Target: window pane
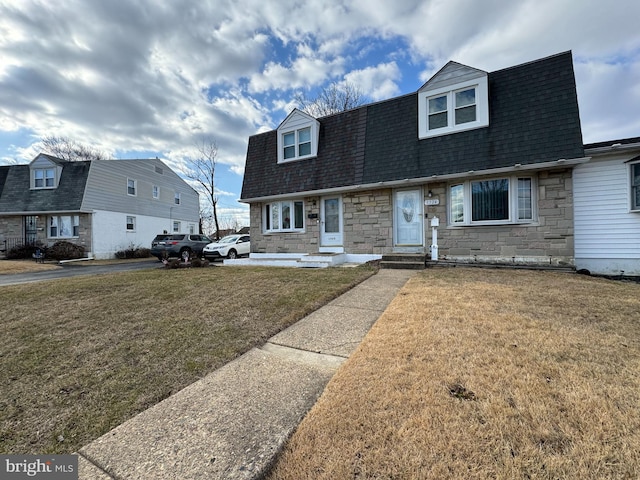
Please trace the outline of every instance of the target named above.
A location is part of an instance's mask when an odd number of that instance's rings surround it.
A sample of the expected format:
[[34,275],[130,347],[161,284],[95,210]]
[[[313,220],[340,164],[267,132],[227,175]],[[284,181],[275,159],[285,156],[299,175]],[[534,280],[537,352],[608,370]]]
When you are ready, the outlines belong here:
[[457,108],[476,104],[475,103],[475,87],[470,89],[461,91],[455,93],[455,102]]
[[45,185],[48,187],[53,187],[54,185],[54,171],[53,169],[49,169],[47,170],[46,171],[46,176]]
[[518,219],[523,220],[528,220],[532,219],[532,203],[531,180],[530,178],[518,178]]
[[295,143],[295,134],[296,133],[292,132],[283,135],[283,142],[284,146],[288,146],[296,144]]
[[299,156],[311,155],[311,144],[310,142],[308,143],[300,144],[299,147]]
[[284,157],[285,159],[294,158],[295,156],[295,146],[284,147]]
[[455,125],[462,124],[476,121],[476,106],[472,105],[467,107],[456,109],[455,114]]
[[439,96],[441,97],[432,98],[428,100],[429,112],[430,114],[442,112],[447,110],[447,96]]
[[640,163],[638,164],[633,164],[631,167],[631,181],[632,187],[631,191],[632,197],[632,209],[636,210],[640,208]]
[[302,229],[304,226],[304,215],[303,202],[299,201],[294,203],[294,227],[297,229]]
[[135,181],[133,180],[128,180],[127,182],[128,194],[133,195],[135,195]]
[[271,223],[270,218],[271,220],[270,213],[270,206],[268,203],[265,207],[265,229],[267,230],[271,230]]
[[451,210],[451,223],[460,223],[464,221],[464,185],[455,185],[451,187],[450,192],[451,200],[450,198]]
[[429,130],[445,127],[448,125],[447,119],[447,112],[437,114],[429,115]]
[[60,216],[59,219],[59,237],[69,237],[73,236],[72,222],[72,218],[69,216]]
[[282,228],[285,229],[290,229],[291,227],[291,207],[290,203],[283,203],[282,206],[282,216],[281,214],[282,222]]
[[271,204],[271,219],[272,229],[278,229],[280,224],[279,217],[280,219],[279,210],[279,204],[277,203],[273,203],[275,204]]
[[472,195],[472,221],[505,220],[509,220],[509,182],[507,178],[501,179],[473,182],[471,183]]
[[52,237],[58,237],[57,233],[58,229],[57,230],[58,221],[58,217],[53,216],[49,218],[49,236]]
[[310,142],[311,138],[310,133],[310,128],[304,128],[306,129],[299,130],[298,133],[298,139],[299,143],[301,143]]

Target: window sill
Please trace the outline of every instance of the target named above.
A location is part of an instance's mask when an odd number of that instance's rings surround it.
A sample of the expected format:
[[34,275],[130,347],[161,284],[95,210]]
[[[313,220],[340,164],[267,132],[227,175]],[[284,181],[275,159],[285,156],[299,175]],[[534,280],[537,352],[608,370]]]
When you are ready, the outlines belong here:
[[317,154],[315,155],[311,154],[311,155],[304,156],[302,157],[298,157],[280,160],[279,159],[278,164],[285,164],[287,163],[310,159],[317,158]]
[[493,223],[489,222],[485,223],[458,224],[448,224],[446,228],[451,228],[456,229],[465,228],[488,227],[507,227],[520,226],[535,227],[541,225],[536,221],[521,221],[519,222],[505,222]]

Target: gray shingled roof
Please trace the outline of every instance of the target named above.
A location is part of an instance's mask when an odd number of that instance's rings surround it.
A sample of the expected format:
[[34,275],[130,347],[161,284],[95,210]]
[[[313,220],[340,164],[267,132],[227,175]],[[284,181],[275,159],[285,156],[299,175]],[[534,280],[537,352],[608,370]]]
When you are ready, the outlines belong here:
[[484,170],[520,164],[524,165],[584,156],[572,57],[570,51],[550,57],[489,73],[489,103],[490,121],[487,127],[419,140],[417,130],[417,93],[391,99],[320,119],[320,133],[318,157],[277,165],[277,130],[250,137],[241,198],[248,199],[371,183]]
[[58,164],[63,166],[58,188],[52,189],[46,189],[30,190],[30,172],[29,165],[14,165],[6,167],[6,178],[2,186],[2,174],[0,170],[0,213],[15,212],[77,211],[80,209],[91,162],[90,161],[66,162],[56,159]]

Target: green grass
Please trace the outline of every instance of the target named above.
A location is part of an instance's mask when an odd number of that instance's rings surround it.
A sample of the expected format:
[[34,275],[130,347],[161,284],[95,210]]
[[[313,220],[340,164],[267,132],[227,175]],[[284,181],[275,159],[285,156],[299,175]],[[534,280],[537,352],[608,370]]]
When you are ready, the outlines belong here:
[[35,284],[1,287],[0,303],[2,334],[0,341],[0,453],[7,454],[71,453],[138,413],[148,408],[264,341],[375,272],[370,267],[317,269],[242,268],[213,268],[176,270],[158,269],[52,281]]

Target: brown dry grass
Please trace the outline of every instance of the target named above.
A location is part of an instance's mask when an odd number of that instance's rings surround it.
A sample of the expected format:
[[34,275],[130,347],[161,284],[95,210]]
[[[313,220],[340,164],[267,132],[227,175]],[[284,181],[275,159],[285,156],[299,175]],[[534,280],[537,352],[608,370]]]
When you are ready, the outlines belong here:
[[57,269],[62,268],[56,264],[46,263],[37,263],[32,260],[0,260],[0,275],[5,274],[27,273],[34,272]]
[[591,479],[640,477],[640,285],[566,274],[543,272],[454,269],[426,271],[410,281],[387,309],[353,355],[332,379],[322,397],[298,428],[269,478],[274,479],[351,479],[570,478]]
[[200,269],[157,269],[0,287],[0,386],[0,454],[71,453],[123,422],[248,350],[374,273],[372,268],[293,269],[212,267]]

